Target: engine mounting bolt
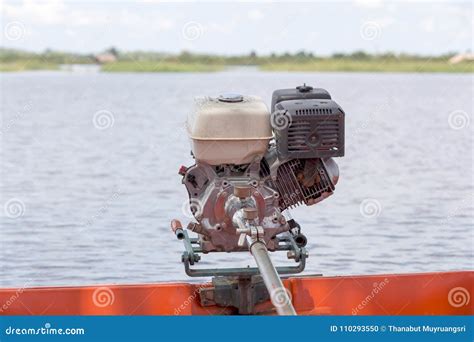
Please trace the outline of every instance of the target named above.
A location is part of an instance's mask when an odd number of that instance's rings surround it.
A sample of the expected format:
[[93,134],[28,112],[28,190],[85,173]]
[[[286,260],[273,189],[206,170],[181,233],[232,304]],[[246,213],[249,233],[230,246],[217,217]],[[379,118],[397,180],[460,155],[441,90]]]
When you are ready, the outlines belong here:
[[248,220],[253,220],[257,218],[258,214],[258,213],[256,208],[244,208],[243,211],[243,217]]

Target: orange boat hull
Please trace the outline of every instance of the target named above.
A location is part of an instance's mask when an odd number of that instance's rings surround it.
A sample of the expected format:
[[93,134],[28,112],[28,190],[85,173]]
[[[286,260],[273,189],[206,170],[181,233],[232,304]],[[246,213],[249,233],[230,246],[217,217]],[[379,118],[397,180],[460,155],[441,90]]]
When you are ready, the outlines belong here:
[[[294,306],[298,314],[307,315],[473,315],[473,306],[471,300],[474,278],[473,271],[415,274],[399,274],[364,276],[320,277],[303,276],[285,279],[284,284],[290,290]],[[0,289],[0,315],[221,315],[234,313],[234,309],[216,306],[202,307],[199,298],[199,289],[211,284],[164,283],[141,285],[114,285],[63,287],[43,287],[19,289]],[[256,310],[259,314],[276,314],[270,301],[257,305]]]

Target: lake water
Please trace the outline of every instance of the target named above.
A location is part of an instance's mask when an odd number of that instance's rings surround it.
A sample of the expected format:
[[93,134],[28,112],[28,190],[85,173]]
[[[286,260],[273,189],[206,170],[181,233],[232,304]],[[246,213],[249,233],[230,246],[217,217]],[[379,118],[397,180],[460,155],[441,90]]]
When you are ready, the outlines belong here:
[[[169,223],[172,218],[186,219],[181,210],[187,194],[177,174],[178,166],[192,164],[183,123],[195,95],[214,95],[228,91],[259,95],[269,104],[273,90],[307,83],[326,88],[346,112],[346,157],[338,159],[341,176],[334,195],[316,206],[296,208],[291,215],[299,221],[309,240],[310,257],[305,273],[336,275],[435,271],[472,269],[473,225],[472,114],[473,82],[470,74],[265,73],[250,69],[236,69],[221,73],[117,74],[57,72],[36,72],[1,74],[1,125],[0,236],[0,286],[68,285],[110,283],[138,283],[187,279],[179,258],[183,248],[170,231]],[[253,263],[250,254],[205,255],[199,266],[241,266]],[[275,257],[276,262],[286,262],[285,257]]]

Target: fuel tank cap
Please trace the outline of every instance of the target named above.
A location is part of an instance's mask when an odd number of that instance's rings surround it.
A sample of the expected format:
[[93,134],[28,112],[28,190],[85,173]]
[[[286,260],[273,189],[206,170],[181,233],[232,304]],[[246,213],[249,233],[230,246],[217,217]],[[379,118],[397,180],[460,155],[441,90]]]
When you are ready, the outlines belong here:
[[227,93],[219,95],[218,100],[222,102],[230,102],[232,103],[237,102],[241,102],[243,101],[243,97],[241,94],[233,93]]
[[307,86],[305,82],[302,86],[297,86],[296,88],[299,92],[304,93],[309,92],[313,90],[313,87],[308,85]]

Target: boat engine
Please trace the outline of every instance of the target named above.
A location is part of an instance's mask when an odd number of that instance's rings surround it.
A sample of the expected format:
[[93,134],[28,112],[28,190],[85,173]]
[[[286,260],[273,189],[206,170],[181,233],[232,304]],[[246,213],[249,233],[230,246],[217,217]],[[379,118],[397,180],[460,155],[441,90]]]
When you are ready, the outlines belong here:
[[[197,238],[190,238],[178,220],[173,220],[172,227],[178,238],[185,240],[186,250],[183,257],[187,274],[192,276],[215,275],[241,276],[261,273],[267,287],[281,284],[276,272],[283,274],[302,272],[307,253],[304,248],[306,240],[298,223],[288,215],[288,210],[302,204],[313,205],[333,194],[339,175],[338,167],[332,157],[344,156],[344,112],[326,90],[303,85],[292,89],[281,89],[273,92],[270,112],[260,97],[235,94],[227,94],[216,97],[195,97],[194,108],[187,118],[187,129],[191,143],[191,151],[196,163],[189,167],[182,166],[179,171],[189,196],[189,208],[195,220],[187,226],[188,230],[197,233]],[[201,259],[198,253],[248,251],[250,250],[260,268],[195,270],[188,267]],[[300,264],[295,267],[274,268],[266,251],[287,251],[289,257]],[[273,277],[265,282],[265,276],[274,272]],[[265,254],[264,259],[258,258],[259,254]]]

